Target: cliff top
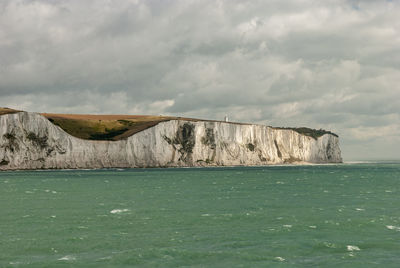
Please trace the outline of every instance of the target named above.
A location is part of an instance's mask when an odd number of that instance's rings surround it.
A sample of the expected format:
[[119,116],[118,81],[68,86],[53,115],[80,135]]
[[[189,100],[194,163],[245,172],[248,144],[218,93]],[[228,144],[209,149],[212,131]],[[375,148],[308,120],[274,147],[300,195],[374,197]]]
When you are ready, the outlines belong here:
[[[223,121],[207,120],[190,118],[166,116],[138,115],[96,115],[74,114],[54,114],[44,113],[42,114],[54,124],[59,126],[68,133],[72,135],[83,139],[98,140],[120,140],[128,137],[148,128],[152,127],[161,122],[172,120],[203,121],[216,122],[221,122]],[[273,127],[276,129],[287,129],[295,131],[300,134],[316,139],[326,134],[330,134],[338,137],[337,134],[321,129],[318,130],[304,127],[296,128]],[[246,125],[249,123],[238,123],[230,122],[229,123]]]
[[62,128],[63,130],[72,135],[79,138],[93,140],[121,140],[141,131],[154,126],[161,122],[176,119],[176,117],[164,116],[138,115],[96,115],[74,114],[58,114],[43,113],[41,114],[54,124]]
[[273,127],[276,129],[287,129],[292,130],[304,135],[309,136],[315,139],[316,139],[326,134],[330,134],[334,136],[338,137],[338,135],[330,131],[325,130],[321,129],[317,130],[318,129],[313,129],[305,127]]
[[[65,114],[41,113],[41,115],[45,117],[54,124],[58,126],[71,135],[79,138],[93,140],[122,140],[139,132],[154,126],[161,122],[172,120],[183,120],[197,122],[197,121],[218,122],[222,122],[224,121],[196,119],[194,118],[166,116],[142,115],[102,115],[80,114]],[[234,124],[248,125],[246,123],[228,122]]]
[[10,108],[5,107],[3,108],[0,107],[0,115],[9,114],[20,112],[19,110],[15,110]]
[[[161,122],[172,120],[203,121],[214,122],[222,122],[224,121],[198,119],[182,117],[143,115],[104,115],[82,114],[66,114],[42,113],[40,114],[49,120],[49,121],[58,126],[71,135],[82,139],[95,140],[122,140],[139,132],[154,126]],[[298,128],[293,128],[273,127],[276,129],[287,129],[295,131],[302,135],[309,136],[315,139],[326,134],[330,134],[337,137],[337,134],[322,129],[318,130],[304,127]],[[0,116],[2,115],[16,113],[21,111],[8,108],[0,108]],[[228,122],[234,124],[249,125],[248,123]]]

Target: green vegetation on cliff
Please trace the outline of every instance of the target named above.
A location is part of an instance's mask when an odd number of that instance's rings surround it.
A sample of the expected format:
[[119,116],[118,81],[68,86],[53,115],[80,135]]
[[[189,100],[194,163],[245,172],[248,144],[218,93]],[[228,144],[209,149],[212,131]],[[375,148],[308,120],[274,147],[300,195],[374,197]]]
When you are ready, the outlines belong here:
[[311,138],[317,139],[322,136],[326,134],[330,134],[335,136],[338,137],[338,135],[330,131],[325,130],[321,129],[317,130],[318,129],[313,129],[305,127],[273,127],[276,129],[285,129],[292,130],[298,133],[303,135],[313,137]]
[[79,138],[91,140],[120,140],[128,137],[138,132],[156,125],[161,122],[173,119],[173,117],[155,116],[140,116],[118,115],[77,115],[73,114],[69,115],[59,114],[41,114],[54,124],[58,126],[71,135]]
[[[94,140],[122,140],[139,132],[154,126],[161,122],[172,120],[201,121],[216,122],[222,122],[214,120],[205,120],[189,118],[166,116],[134,115],[95,115],[73,114],[58,114],[42,113],[41,115],[47,118],[49,121],[58,126],[70,135],[83,139]],[[297,133],[317,139],[326,134],[330,134],[338,137],[337,134],[321,129],[318,130],[305,127],[272,127],[275,129],[284,129],[296,131]],[[202,138],[202,142],[212,148],[215,148],[214,134],[211,129],[207,129],[207,136]],[[16,113],[21,111],[8,108],[0,108],[0,115]],[[247,148],[251,151],[255,150],[253,144],[247,144]],[[248,125],[244,123],[228,122],[232,124]],[[32,140],[36,142],[37,138]]]

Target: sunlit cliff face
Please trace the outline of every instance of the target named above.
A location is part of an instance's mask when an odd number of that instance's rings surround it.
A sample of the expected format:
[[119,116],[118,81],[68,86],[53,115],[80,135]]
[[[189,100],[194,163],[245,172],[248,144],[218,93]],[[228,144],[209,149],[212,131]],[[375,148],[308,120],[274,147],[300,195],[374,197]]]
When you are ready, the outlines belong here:
[[41,115],[34,113],[21,112],[0,116],[0,169],[37,169],[60,168],[96,168],[119,167],[161,167],[186,166],[263,165],[288,163],[336,163],[342,161],[338,137],[331,134],[325,134],[318,138],[302,135],[295,131],[286,129],[276,129],[260,125],[238,124],[222,122],[176,120],[164,121],[124,139],[116,141],[80,139],[70,135]]

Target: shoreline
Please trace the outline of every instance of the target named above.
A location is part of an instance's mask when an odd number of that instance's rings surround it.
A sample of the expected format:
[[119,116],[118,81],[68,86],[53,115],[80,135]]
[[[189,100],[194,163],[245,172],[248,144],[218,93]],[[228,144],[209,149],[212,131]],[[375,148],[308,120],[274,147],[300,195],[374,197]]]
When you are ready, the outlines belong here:
[[342,162],[340,163],[293,163],[281,164],[259,165],[225,165],[203,166],[177,166],[159,167],[153,166],[155,167],[118,167],[96,168],[52,168],[44,169],[40,168],[36,169],[0,169],[0,173],[3,172],[10,172],[17,171],[15,172],[34,171],[42,172],[51,171],[105,171],[109,170],[113,171],[136,170],[141,170],[146,169],[153,170],[158,169],[163,170],[186,169],[207,169],[230,168],[260,168],[283,167],[290,167],[313,166],[328,166],[345,165],[349,163]]

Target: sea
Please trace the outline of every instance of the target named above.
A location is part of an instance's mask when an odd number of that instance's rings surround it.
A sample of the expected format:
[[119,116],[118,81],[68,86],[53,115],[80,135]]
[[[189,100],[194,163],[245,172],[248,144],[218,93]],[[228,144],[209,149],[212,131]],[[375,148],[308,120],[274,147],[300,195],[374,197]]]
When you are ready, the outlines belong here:
[[361,162],[324,165],[239,167],[143,169],[68,170],[0,172],[0,267],[364,267],[400,267],[400,162]]

